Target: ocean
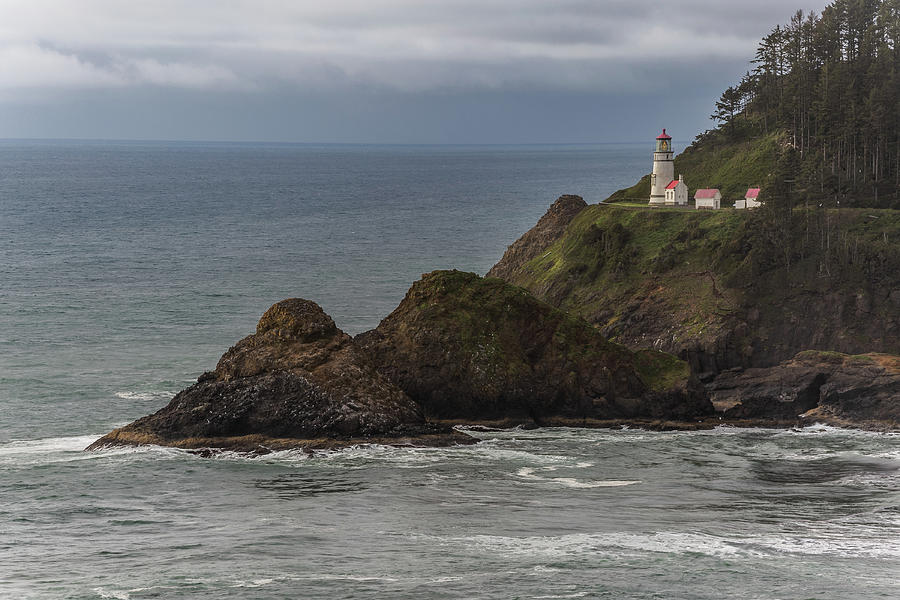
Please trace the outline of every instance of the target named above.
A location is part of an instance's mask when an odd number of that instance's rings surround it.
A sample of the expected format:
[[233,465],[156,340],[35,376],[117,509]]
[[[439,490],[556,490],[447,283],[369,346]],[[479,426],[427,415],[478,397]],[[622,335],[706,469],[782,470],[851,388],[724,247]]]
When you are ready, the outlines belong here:
[[0,141],[0,597],[5,598],[863,598],[900,597],[900,436],[815,426],[795,431],[719,429],[705,432],[551,429],[472,432],[483,441],[473,447],[437,449],[358,448],[310,455],[288,452],[253,458],[228,454],[206,459],[176,449],[142,448],[85,453],[81,449],[108,430],[155,411],[214,364],[227,347],[254,330],[258,317],[273,303],[294,295],[317,301],[348,334],[369,330],[393,309],[420,274],[445,267],[484,273],[560,194],[575,193],[594,203],[633,182],[650,168],[651,144],[548,146],[374,146],[45,141]]

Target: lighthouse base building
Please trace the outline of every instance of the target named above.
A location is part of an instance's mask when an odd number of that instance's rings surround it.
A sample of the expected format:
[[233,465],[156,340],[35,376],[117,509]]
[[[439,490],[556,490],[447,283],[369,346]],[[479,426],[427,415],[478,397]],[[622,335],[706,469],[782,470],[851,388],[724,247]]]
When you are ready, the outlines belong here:
[[683,175],[679,175],[679,180],[672,180],[665,189],[665,200],[664,204],[667,206],[686,206],[688,203],[688,189],[683,179]]

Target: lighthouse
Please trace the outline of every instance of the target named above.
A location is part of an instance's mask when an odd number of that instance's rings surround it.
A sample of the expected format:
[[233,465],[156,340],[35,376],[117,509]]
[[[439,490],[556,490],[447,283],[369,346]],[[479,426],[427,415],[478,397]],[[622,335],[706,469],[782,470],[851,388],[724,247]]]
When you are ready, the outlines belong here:
[[656,146],[653,158],[653,167],[650,184],[650,194],[649,205],[665,205],[666,188],[674,179],[674,163],[671,139],[664,128],[661,133],[656,139]]

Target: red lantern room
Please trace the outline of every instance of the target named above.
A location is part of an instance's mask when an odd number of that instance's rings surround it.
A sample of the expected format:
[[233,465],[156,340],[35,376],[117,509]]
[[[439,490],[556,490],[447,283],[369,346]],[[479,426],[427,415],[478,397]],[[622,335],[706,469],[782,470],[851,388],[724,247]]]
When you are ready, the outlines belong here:
[[672,147],[671,144],[671,137],[666,133],[666,129],[664,128],[661,133],[656,139],[657,142],[656,149],[657,152],[670,152]]

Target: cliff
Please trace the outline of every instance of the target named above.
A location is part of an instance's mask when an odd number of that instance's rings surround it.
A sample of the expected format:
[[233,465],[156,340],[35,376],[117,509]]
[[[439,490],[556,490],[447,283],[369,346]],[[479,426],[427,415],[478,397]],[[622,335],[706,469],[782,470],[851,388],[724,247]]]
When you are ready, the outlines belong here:
[[707,378],[729,368],[772,366],[806,349],[832,350],[852,354],[871,352],[900,354],[900,210],[800,208],[778,212],[774,209],[705,211],[637,208],[605,203],[580,209],[553,241],[543,238],[541,244],[523,245],[528,233],[489,272],[526,289],[553,306],[588,320],[614,341],[632,349],[651,348],[675,354],[690,363],[694,371]]
[[[589,323],[565,313],[500,279],[453,271],[429,272],[413,285],[400,305],[373,330],[356,337],[378,368],[379,373],[405,391],[423,410],[428,419],[547,424],[587,424],[587,420],[630,418],[690,419],[713,412],[704,392],[691,377],[687,364],[669,355],[653,351],[634,352],[608,341]],[[531,252],[540,247],[540,236],[532,236]],[[562,199],[556,209],[567,203],[577,208],[577,201]],[[556,218],[542,220],[542,227]]]

